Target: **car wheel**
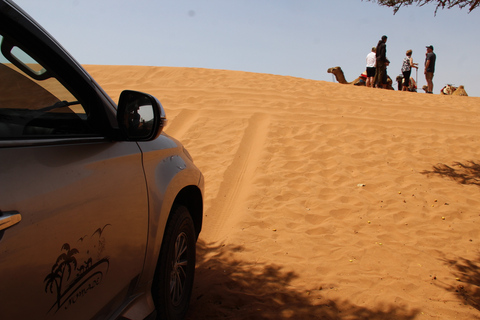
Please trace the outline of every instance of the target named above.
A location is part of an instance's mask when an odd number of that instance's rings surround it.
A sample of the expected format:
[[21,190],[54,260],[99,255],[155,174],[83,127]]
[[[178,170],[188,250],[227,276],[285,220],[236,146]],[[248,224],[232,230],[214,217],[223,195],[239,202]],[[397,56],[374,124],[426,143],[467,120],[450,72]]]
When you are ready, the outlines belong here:
[[192,219],[187,208],[183,206],[178,206],[172,210],[164,235],[158,263],[156,275],[154,279],[152,294],[156,305],[158,319],[182,319],[188,310],[189,302],[192,290],[195,270],[196,242],[196,238],[194,226]]

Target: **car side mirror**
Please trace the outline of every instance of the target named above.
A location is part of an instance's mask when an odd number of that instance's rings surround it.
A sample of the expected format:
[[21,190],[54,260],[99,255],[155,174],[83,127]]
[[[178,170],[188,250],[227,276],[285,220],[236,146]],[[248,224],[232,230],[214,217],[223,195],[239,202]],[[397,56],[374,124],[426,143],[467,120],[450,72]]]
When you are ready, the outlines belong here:
[[128,90],[126,90],[121,93],[118,104],[117,117],[118,124],[124,138],[130,141],[148,141],[153,140],[159,136],[167,122],[165,112],[160,102],[154,96],[140,92]]

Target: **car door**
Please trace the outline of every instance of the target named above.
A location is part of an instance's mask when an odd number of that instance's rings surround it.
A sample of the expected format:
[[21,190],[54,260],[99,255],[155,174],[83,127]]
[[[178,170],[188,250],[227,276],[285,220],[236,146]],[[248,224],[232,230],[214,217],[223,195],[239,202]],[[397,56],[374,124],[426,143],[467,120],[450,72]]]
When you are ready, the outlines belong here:
[[[74,94],[57,79],[34,80],[0,56],[0,293],[1,319],[104,319],[126,301],[142,270],[145,252],[148,224],[148,203],[140,149],[135,142],[114,142],[103,137],[97,121],[93,126],[89,118],[92,113],[83,102],[90,100]],[[15,56],[26,60],[25,65],[35,71],[36,61],[29,59],[24,51]]]

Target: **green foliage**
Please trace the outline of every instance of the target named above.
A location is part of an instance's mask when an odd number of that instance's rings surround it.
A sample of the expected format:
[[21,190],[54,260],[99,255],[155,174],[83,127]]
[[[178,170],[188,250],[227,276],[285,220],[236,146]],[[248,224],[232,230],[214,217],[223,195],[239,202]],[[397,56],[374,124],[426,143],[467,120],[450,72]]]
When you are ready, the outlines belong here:
[[380,5],[384,6],[393,7],[394,9],[394,14],[403,6],[408,6],[414,4],[418,6],[422,6],[431,3],[436,4],[435,14],[439,8],[443,9],[447,8],[448,9],[455,7],[463,8],[468,7],[470,13],[474,9],[480,6],[480,0],[366,0],[372,2],[376,2]]

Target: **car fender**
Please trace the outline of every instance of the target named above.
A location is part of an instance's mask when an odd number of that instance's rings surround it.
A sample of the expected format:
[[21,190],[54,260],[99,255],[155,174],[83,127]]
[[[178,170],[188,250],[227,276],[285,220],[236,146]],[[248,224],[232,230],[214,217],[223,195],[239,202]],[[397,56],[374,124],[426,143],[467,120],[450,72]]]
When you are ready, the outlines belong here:
[[170,211],[178,194],[186,187],[195,186],[203,196],[203,177],[201,173],[184,151],[183,146],[176,140],[164,134],[154,141],[138,143],[144,153],[143,159],[148,191],[149,203],[149,231],[145,261],[144,271],[140,280],[144,285],[153,277],[160,250],[164,232],[168,219]]

